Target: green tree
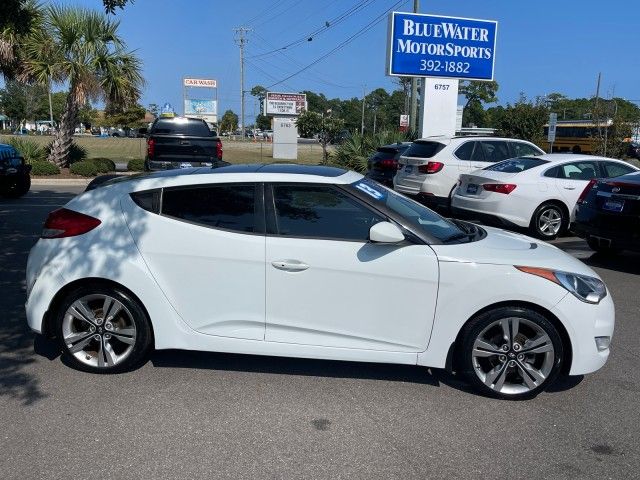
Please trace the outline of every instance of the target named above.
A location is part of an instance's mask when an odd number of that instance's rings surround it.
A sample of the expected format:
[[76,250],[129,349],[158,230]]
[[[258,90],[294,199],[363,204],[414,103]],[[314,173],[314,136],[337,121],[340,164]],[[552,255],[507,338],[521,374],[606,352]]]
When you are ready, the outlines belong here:
[[466,100],[463,113],[463,126],[469,126],[473,125],[485,127],[487,124],[488,118],[484,109],[484,104],[495,103],[499,100],[496,95],[499,88],[498,82],[494,81],[487,82],[481,81],[460,81],[459,93],[464,96]]
[[530,141],[534,143],[540,144],[543,139],[543,126],[548,120],[549,110],[542,99],[537,97],[535,101],[528,100],[522,92],[519,99],[513,104],[507,104],[496,125],[503,136],[521,139]]
[[25,121],[32,120],[37,120],[45,115],[48,119],[48,101],[47,92],[45,88],[41,86],[24,84],[16,81],[7,81],[4,89],[0,89],[0,109],[17,124],[23,125]]
[[263,112],[264,104],[264,100],[266,97],[267,92],[266,88],[261,85],[256,85],[251,89],[250,94],[258,99],[260,106],[260,110],[261,114],[265,112]]
[[105,111],[105,121],[111,126],[127,128],[135,128],[141,126],[144,122],[144,118],[147,110],[142,106],[137,104],[123,108],[109,105]]
[[267,130],[271,128],[271,119],[268,117],[262,114],[258,114],[256,117],[255,124],[256,128],[260,129],[261,130]]
[[238,127],[238,115],[231,110],[226,110],[222,117],[220,124],[220,128],[221,132],[234,132]]
[[24,41],[23,51],[24,73],[36,83],[46,85],[50,78],[56,83],[69,85],[69,92],[64,110],[50,150],[49,160],[59,165],[66,165],[73,133],[78,121],[79,108],[91,99],[103,99],[107,104],[127,108],[136,104],[143,83],[140,60],[131,52],[127,51],[124,42],[118,33],[119,23],[102,13],[85,9],[51,5],[45,9],[42,27],[31,31]]

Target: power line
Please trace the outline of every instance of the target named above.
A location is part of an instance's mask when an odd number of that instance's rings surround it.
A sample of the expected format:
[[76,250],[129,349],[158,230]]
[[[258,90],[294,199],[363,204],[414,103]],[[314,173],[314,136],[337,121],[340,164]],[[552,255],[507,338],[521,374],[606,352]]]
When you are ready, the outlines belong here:
[[261,21],[253,26],[255,28],[261,26],[275,18],[283,14],[286,10],[291,9],[301,1],[302,0],[295,0],[294,3],[288,6],[280,11],[276,11],[273,7],[269,10],[273,13],[269,15]]
[[406,3],[409,0],[399,0],[393,5],[371,21],[371,22],[347,39],[329,51],[298,71],[291,74],[280,81],[266,87],[268,89],[287,81],[288,80],[310,68],[320,62],[345,46],[372,28],[378,23],[385,18],[387,14],[402,4]]
[[331,28],[345,20],[376,0],[361,0],[346,11],[336,17],[335,18],[325,22],[325,25],[281,47],[272,49],[272,50],[258,54],[253,56],[253,58],[258,57],[267,56],[272,54],[313,40],[313,38],[325,32]]
[[245,21],[245,25],[250,25],[256,20],[265,14],[272,11],[276,8],[286,0],[277,0],[273,5],[269,6],[253,17],[246,22]]

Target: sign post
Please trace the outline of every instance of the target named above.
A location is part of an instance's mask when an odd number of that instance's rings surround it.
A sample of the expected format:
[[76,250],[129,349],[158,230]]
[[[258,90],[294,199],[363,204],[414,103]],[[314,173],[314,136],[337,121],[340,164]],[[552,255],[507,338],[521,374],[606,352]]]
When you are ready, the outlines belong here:
[[273,117],[273,159],[297,159],[297,144],[298,130],[296,121],[297,117],[307,109],[306,94],[292,93],[267,92],[264,102],[264,106],[263,110],[265,115]]
[[401,12],[391,12],[389,20],[389,36],[387,54],[387,74],[391,76],[421,77],[423,87],[421,113],[419,117],[421,136],[441,135],[454,136],[456,128],[457,100],[459,80],[476,80],[491,81],[494,77],[495,50],[497,31],[497,22],[492,20],[484,20]]
[[555,140],[556,135],[557,117],[557,113],[550,113],[549,115],[548,128],[548,132],[547,139],[550,146],[549,149],[549,153],[553,153],[553,144]]

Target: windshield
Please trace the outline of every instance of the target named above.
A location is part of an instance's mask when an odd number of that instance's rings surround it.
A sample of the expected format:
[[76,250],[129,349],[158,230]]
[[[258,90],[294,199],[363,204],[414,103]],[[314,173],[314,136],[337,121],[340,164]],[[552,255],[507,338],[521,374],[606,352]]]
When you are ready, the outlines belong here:
[[443,242],[462,239],[469,237],[469,232],[464,230],[457,224],[444,218],[421,204],[375,182],[367,179],[362,179],[350,184],[354,188],[368,195],[374,201],[371,203],[382,205],[404,218],[413,229],[422,231],[431,236]]

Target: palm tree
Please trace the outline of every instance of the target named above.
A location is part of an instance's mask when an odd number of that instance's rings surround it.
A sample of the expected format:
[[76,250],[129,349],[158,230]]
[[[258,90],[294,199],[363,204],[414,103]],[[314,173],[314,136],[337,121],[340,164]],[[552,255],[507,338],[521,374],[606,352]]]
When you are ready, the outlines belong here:
[[47,159],[62,167],[67,163],[67,158],[78,116],[79,108],[89,100],[102,100],[111,106],[127,107],[137,102],[143,83],[140,60],[133,53],[128,51],[118,32],[119,22],[100,12],[80,8],[52,5],[45,8],[40,28],[35,28],[24,40],[22,57],[24,76],[34,83],[47,85],[51,82],[67,85],[70,91]]

